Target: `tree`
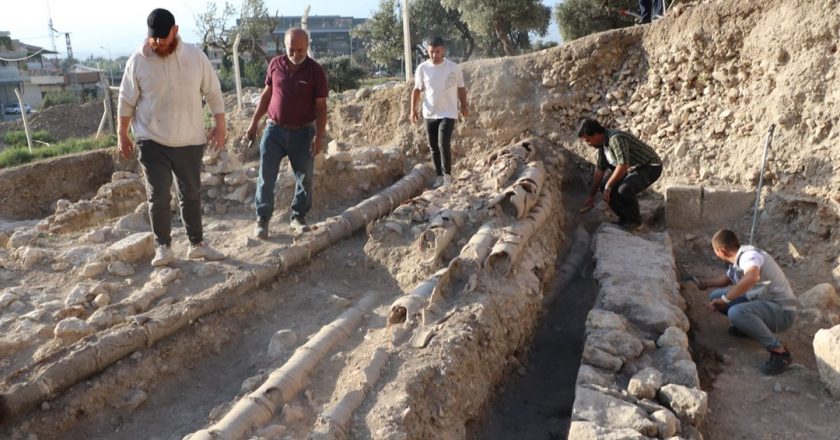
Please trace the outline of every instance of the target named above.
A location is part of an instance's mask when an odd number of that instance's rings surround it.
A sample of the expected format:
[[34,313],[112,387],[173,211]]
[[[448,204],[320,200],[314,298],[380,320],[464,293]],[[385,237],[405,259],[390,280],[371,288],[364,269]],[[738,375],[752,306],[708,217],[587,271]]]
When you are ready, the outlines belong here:
[[525,47],[529,47],[528,40],[528,32],[535,32],[542,37],[546,35],[550,18],[550,8],[544,5],[538,0],[440,0],[443,6],[449,8],[457,8],[461,15],[461,19],[468,25],[470,30],[479,36],[494,36],[498,40],[506,55],[513,55],[518,52],[517,48],[521,48],[523,42]]
[[[602,6],[606,4],[601,0],[566,0],[555,7],[555,18],[564,41],[570,41],[594,33],[617,28],[633,25],[633,19],[620,16],[616,13],[608,13]],[[626,9],[634,12],[638,10],[638,2],[634,0],[613,0],[608,3],[611,8]]]
[[[447,42],[448,53],[460,55],[462,61],[468,60],[476,48],[476,41],[468,26],[461,18],[461,14],[457,9],[444,7],[439,0],[413,0],[410,4],[410,13],[412,40],[419,45],[427,38],[433,36],[442,36]],[[425,52],[425,47],[419,49]]]
[[360,25],[354,28],[351,32],[352,37],[362,40],[368,56],[373,62],[380,66],[395,70],[399,68],[399,61],[403,55],[402,20],[396,10],[396,0],[380,0],[379,9],[373,12],[370,18]]
[[220,11],[215,1],[208,1],[205,12],[195,15],[195,22],[199,32],[202,37],[202,48],[205,52],[210,48],[216,48],[223,52],[225,57],[230,57],[233,52],[233,38],[229,24],[238,12],[231,4],[226,1],[223,8]]
[[237,31],[241,34],[241,41],[240,45],[243,53],[250,53],[255,59],[259,58],[264,59],[268,57],[265,51],[262,47],[262,39],[273,34],[276,24],[274,17],[270,16],[263,0],[245,0],[243,3],[243,8],[241,12],[241,17],[238,21]]

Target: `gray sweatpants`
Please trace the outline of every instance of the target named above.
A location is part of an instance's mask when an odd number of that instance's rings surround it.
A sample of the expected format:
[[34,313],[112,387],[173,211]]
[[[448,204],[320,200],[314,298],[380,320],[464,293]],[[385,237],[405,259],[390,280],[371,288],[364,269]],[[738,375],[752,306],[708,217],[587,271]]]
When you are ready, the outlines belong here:
[[[795,320],[796,314],[795,310],[785,309],[780,305],[774,302],[757,299],[747,301],[741,296],[728,307],[727,314],[731,324],[762,344],[768,350],[779,348],[782,344],[774,333],[778,333],[786,330],[792,326]],[[715,289],[709,296],[710,301],[727,293],[728,289]]]
[[170,191],[174,176],[176,180],[181,214],[190,243],[196,244],[202,242],[203,236],[200,191],[200,175],[205,145],[177,147],[168,147],[151,140],[141,140],[137,142],[139,153],[139,159],[144,171],[150,206],[150,222],[158,244],[171,245],[171,225],[172,215],[170,210],[171,196]]

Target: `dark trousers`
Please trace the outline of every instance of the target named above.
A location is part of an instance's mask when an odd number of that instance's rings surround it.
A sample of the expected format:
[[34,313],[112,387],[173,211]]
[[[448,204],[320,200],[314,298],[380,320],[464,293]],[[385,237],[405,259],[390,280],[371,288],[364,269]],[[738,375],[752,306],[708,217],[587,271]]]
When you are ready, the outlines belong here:
[[617,184],[610,195],[610,206],[617,215],[621,221],[641,223],[641,217],[637,195],[639,193],[646,189],[660,177],[662,169],[662,165],[644,165],[636,168],[625,175]]
[[180,206],[180,212],[190,243],[196,244],[202,242],[203,236],[200,191],[200,175],[205,145],[199,145],[180,147],[167,147],[151,140],[141,140],[137,142],[139,153],[139,160],[144,171],[150,206],[150,222],[158,244],[171,245],[171,226],[172,214],[170,210],[171,198],[171,188],[174,174]]
[[263,134],[260,144],[260,168],[255,199],[256,213],[259,218],[270,219],[274,211],[275,193],[275,186],[281,161],[284,157],[288,157],[296,181],[294,195],[291,205],[291,217],[305,217],[311,207],[312,201],[312,184],[314,169],[314,158],[310,150],[315,133],[315,127],[311,126],[298,129],[287,129],[273,123],[269,122]]
[[653,16],[664,16],[664,9],[663,0],[639,0],[639,12],[641,16],[641,23],[651,23]]
[[425,119],[426,126],[433,162],[438,176],[445,174],[451,174],[451,138],[455,123],[455,119],[447,118],[441,119]]

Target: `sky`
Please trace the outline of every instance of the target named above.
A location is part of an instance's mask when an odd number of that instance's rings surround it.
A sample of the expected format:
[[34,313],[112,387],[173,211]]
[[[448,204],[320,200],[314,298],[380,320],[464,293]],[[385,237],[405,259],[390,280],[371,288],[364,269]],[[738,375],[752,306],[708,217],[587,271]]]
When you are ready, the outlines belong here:
[[[153,8],[162,7],[171,11],[176,19],[182,39],[186,42],[196,43],[200,41],[194,17],[206,10],[207,0],[159,0],[155,2],[138,1],[90,0],[0,0],[0,31],[9,31],[13,39],[52,50],[53,45],[48,28],[48,21],[51,14],[54,28],[63,34],[56,38],[55,45],[62,57],[67,52],[64,33],[69,32],[75,59],[86,59],[91,55],[104,58],[128,55],[138,47],[146,36],[146,17]],[[365,18],[378,8],[379,0],[310,0],[310,15],[338,15]],[[301,16],[307,1],[265,0],[270,13],[276,11],[285,16]],[[559,33],[553,17],[546,40],[559,41]],[[558,0],[541,0],[548,6],[553,7]],[[238,5],[240,1],[230,0],[231,4]],[[216,4],[223,5],[225,0],[220,0]]]

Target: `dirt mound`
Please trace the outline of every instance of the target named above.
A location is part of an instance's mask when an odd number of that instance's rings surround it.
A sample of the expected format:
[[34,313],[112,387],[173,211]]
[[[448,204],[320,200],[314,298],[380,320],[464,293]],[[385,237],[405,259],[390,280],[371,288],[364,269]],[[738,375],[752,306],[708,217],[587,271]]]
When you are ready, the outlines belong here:
[[[102,117],[104,110],[102,102],[98,101],[93,101],[82,104],[59,104],[30,115],[28,120],[31,131],[39,131],[43,130],[49,132],[55,141],[71,138],[81,138],[95,135]],[[19,130],[23,130],[23,122],[19,120],[0,124],[0,137],[4,132]]]

